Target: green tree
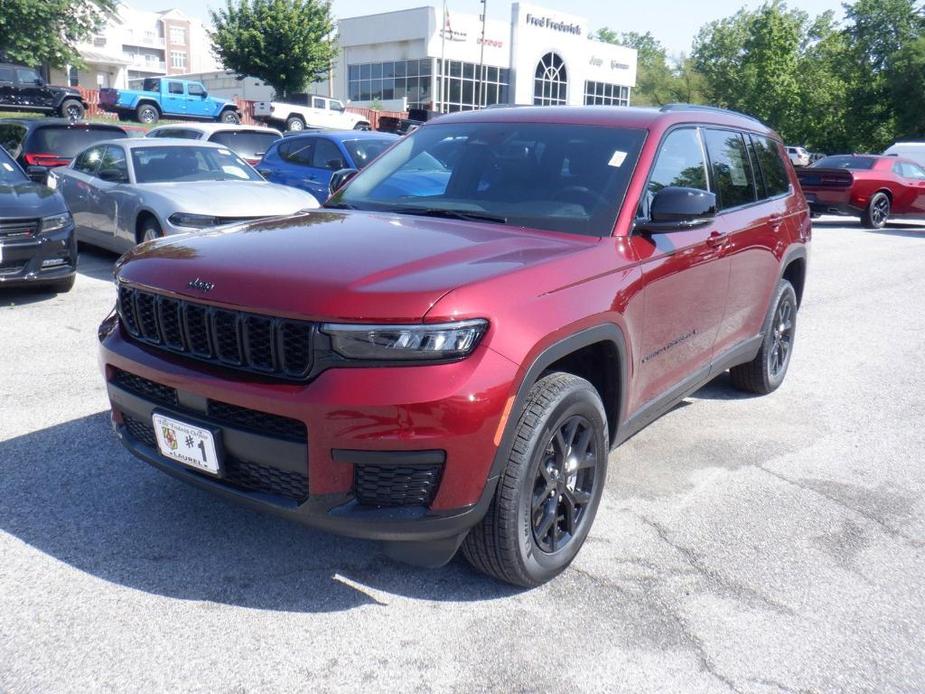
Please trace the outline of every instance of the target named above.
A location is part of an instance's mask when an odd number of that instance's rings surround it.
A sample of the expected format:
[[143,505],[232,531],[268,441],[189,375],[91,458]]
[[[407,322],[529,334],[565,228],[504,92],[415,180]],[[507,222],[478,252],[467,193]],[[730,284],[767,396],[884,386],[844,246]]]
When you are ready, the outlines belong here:
[[889,82],[891,89],[891,98],[895,107],[895,139],[925,139],[925,63],[925,35],[921,35],[899,50],[895,55],[891,68]]
[[32,66],[47,65],[58,67],[83,64],[75,45],[88,38],[115,12],[116,0],[0,0],[0,58]]
[[239,77],[253,76],[271,85],[279,97],[304,90],[306,86],[323,78],[331,66],[337,51],[334,34],[335,26],[329,2],[322,0],[227,0],[226,8],[210,12],[214,28],[211,34],[217,55],[225,67],[235,72]]

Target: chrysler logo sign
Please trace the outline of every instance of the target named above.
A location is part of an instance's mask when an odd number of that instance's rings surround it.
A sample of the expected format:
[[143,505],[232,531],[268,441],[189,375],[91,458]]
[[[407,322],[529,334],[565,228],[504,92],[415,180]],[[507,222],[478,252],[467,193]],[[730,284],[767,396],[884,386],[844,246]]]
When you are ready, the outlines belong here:
[[215,286],[213,282],[208,281],[197,278],[196,279],[189,281],[187,285],[190,288],[198,290],[204,293],[210,292]]

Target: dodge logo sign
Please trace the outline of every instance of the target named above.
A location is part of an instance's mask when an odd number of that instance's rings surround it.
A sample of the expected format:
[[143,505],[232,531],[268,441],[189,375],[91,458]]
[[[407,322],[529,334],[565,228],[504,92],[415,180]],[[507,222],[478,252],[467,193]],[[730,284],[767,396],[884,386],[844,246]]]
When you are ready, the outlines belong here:
[[201,278],[197,278],[190,281],[187,286],[190,288],[198,290],[207,293],[211,291],[214,287],[214,283],[200,279]]

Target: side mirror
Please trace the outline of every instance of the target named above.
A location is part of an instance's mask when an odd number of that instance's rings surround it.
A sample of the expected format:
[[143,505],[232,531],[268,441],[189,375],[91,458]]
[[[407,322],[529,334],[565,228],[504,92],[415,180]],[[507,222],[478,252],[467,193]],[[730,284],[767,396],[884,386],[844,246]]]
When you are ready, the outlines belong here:
[[35,85],[40,86],[44,86],[45,82],[44,81],[41,77],[39,77],[34,80]]
[[676,231],[683,231],[705,225],[716,217],[716,197],[714,193],[699,189],[670,186],[657,192],[650,203],[649,219],[637,222],[636,230],[649,233],[668,233]]
[[39,183],[44,183],[48,173],[48,168],[43,166],[26,166],[26,175],[32,180]]
[[357,169],[351,168],[345,168],[335,171],[331,176],[329,186],[329,191],[332,196],[336,192],[341,188],[359,172]]

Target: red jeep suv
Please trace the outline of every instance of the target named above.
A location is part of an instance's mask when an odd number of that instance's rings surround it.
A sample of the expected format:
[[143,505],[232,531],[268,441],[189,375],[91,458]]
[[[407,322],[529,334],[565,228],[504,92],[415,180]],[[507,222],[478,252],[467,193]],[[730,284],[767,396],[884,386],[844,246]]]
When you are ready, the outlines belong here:
[[714,377],[729,369],[735,387],[767,394],[782,384],[791,357],[811,231],[809,212],[780,139],[755,119],[717,109],[677,105],[655,110],[601,107],[507,108],[441,116],[398,142],[336,192],[320,211],[144,244],[119,260],[117,308],[100,327],[101,354],[116,433],[133,454],[175,477],[248,505],[341,534],[383,540],[389,556],[420,565],[442,566],[460,549],[475,568],[521,587],[541,584],[568,567],[588,535],[603,492],[610,450]]

